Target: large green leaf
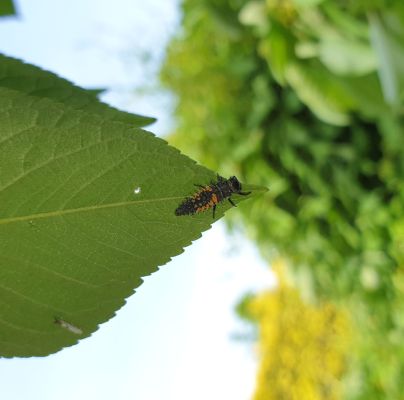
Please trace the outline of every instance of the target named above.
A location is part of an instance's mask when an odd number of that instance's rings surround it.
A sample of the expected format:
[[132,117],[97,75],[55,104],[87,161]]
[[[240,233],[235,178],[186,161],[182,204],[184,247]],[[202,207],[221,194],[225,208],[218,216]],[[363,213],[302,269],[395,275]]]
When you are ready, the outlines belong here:
[[[5,357],[46,355],[73,344],[95,331],[99,324],[111,318],[142,281],[142,277],[155,271],[208,229],[213,221],[211,212],[188,216],[175,216],[174,210],[185,196],[195,191],[194,183],[206,183],[215,177],[214,173],[200,166],[150,133],[133,127],[127,123],[110,120],[110,115],[96,114],[77,110],[52,98],[28,95],[23,91],[0,87],[0,355]],[[221,217],[230,204],[224,203],[217,209],[216,218]],[[44,73],[51,78],[58,86],[58,80],[49,73]],[[246,197],[235,196],[235,202]]]

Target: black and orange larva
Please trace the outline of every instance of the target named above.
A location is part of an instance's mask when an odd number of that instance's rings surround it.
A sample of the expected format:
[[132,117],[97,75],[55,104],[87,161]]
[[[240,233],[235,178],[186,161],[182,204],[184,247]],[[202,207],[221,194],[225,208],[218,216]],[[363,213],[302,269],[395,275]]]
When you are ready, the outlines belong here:
[[232,194],[247,195],[252,192],[242,192],[241,184],[235,176],[226,179],[218,175],[217,178],[217,182],[212,182],[208,185],[204,186],[200,185],[194,185],[200,188],[196,193],[184,199],[184,201],[179,205],[175,211],[175,215],[180,216],[187,215],[191,215],[213,209],[213,219],[215,216],[215,212],[217,204],[227,199],[233,206],[237,206],[231,199]]

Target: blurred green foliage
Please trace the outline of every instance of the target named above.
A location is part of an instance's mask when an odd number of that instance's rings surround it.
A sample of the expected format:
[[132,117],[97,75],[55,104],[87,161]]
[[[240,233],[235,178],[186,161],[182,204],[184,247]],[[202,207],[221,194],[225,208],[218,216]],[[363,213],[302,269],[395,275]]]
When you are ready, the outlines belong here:
[[183,29],[171,43],[161,74],[162,83],[177,94],[178,127],[170,139],[176,146],[224,176],[237,175],[240,179],[271,187],[269,194],[249,204],[241,205],[239,213],[233,213],[230,224],[243,227],[259,245],[264,255],[271,258],[278,253],[287,258],[296,284],[305,298],[312,301],[327,299],[348,306],[357,325],[357,339],[351,370],[346,377],[347,399],[404,399],[400,382],[404,380],[404,278],[404,137],[403,118],[404,64],[404,3],[400,0],[266,0],[184,0],[183,5]]

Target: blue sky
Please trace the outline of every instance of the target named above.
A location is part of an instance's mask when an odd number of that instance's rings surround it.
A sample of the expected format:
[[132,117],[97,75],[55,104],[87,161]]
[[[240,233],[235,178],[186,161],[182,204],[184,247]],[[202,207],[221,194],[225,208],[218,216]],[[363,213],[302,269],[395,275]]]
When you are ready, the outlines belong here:
[[[13,400],[84,399],[196,400],[249,399],[254,387],[256,367],[253,343],[233,342],[230,337],[247,330],[234,315],[233,306],[245,291],[273,286],[274,278],[251,244],[239,235],[229,236],[220,221],[181,255],[149,277],[113,319],[102,325],[97,332],[77,345],[45,358],[17,359],[0,359],[0,381],[2,398]],[[109,0],[21,0],[16,3],[20,13],[19,19],[4,19],[0,21],[0,52],[22,59],[52,71],[84,87],[110,88],[103,99],[125,110],[157,117],[160,122],[147,128],[161,136],[169,131],[174,123],[170,114],[173,104],[170,94],[154,91],[134,92],[133,88],[156,85],[154,76],[158,63],[163,58],[165,44],[178,27],[180,16],[178,2],[173,0],[117,0],[113,2]]]

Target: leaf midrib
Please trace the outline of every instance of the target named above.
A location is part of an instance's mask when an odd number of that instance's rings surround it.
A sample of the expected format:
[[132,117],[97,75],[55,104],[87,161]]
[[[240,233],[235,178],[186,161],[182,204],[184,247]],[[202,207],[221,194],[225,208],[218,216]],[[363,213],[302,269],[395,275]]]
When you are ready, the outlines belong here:
[[142,200],[121,202],[106,204],[90,206],[82,207],[71,209],[66,209],[47,212],[29,215],[0,219],[0,225],[4,225],[9,224],[16,222],[27,221],[31,221],[35,219],[40,219],[57,217],[65,215],[78,213],[85,212],[97,211],[103,209],[125,207],[133,205],[137,205],[150,203],[167,201],[172,200],[178,200],[183,199],[183,196],[175,196],[173,197],[168,197],[153,199],[146,199]]

